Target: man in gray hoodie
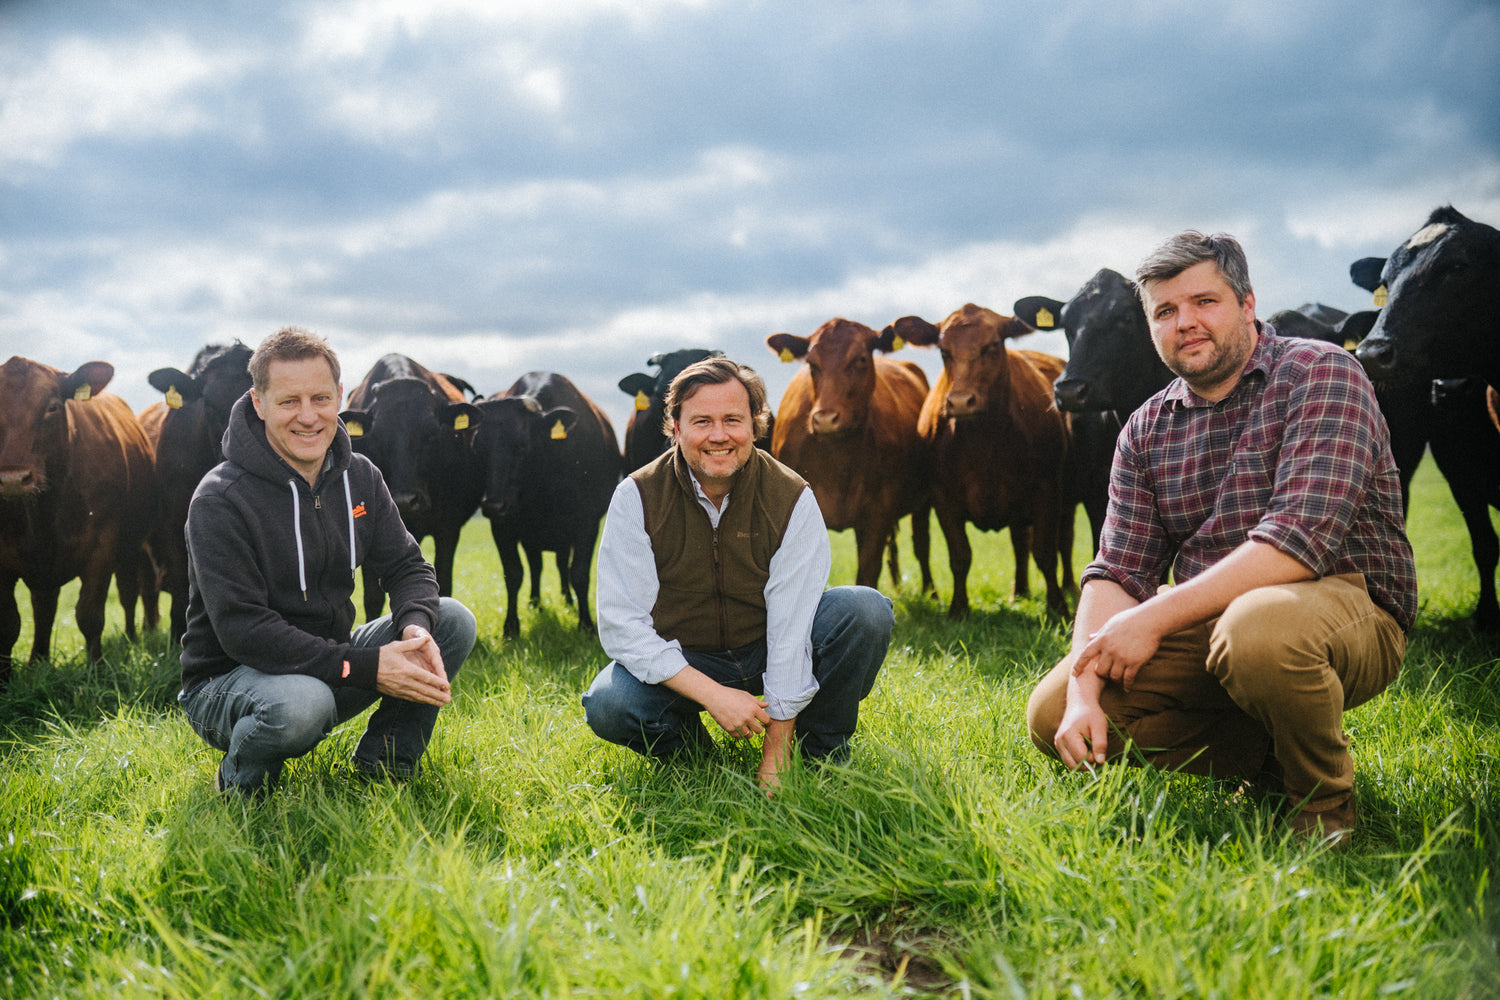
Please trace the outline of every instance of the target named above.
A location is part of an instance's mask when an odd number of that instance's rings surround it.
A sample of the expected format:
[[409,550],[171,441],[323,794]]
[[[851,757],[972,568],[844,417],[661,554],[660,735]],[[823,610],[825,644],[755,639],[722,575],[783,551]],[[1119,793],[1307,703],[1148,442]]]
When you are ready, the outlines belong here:
[[[179,698],[195,731],[225,755],[214,777],[217,790],[247,794],[273,789],[285,760],[311,751],[334,727],[380,701],[350,762],[357,774],[405,779],[415,774],[441,707],[451,700],[450,683],[475,643],[475,617],[459,601],[439,597],[434,571],[405,527],[379,472],[368,459],[354,453],[338,416],[342,397],[339,362],[326,340],[305,330],[290,326],[263,340],[248,363],[254,387],[235,404],[224,440],[225,461],[206,474],[192,498],[186,529],[189,560],[189,602]],[[391,600],[391,613],[353,630],[356,569],[366,562],[375,568]]]

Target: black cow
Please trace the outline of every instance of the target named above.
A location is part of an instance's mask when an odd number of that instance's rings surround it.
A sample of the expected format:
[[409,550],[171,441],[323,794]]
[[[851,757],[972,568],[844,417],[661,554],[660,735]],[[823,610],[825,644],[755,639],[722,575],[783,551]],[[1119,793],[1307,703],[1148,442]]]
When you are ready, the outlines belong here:
[[1353,283],[1375,293],[1377,306],[1383,306],[1369,335],[1358,345],[1357,356],[1375,382],[1477,377],[1491,386],[1500,386],[1500,340],[1492,330],[1500,311],[1500,230],[1469,219],[1448,205],[1432,212],[1425,225],[1386,258],[1365,258],[1350,266]]
[[587,603],[590,569],[599,527],[621,473],[622,460],[613,429],[606,415],[563,375],[535,370],[522,376],[506,390],[478,403],[485,417],[475,437],[475,449],[484,484],[483,512],[489,519],[506,580],[507,604],[503,635],[512,639],[521,633],[517,603],[523,572],[518,548],[524,549],[531,574],[531,602],[539,604],[542,552],[555,552],[565,598],[570,590],[577,603],[580,631],[592,633],[596,628]]
[[625,430],[624,465],[627,474],[644,466],[666,451],[670,442],[663,430],[666,392],[674,378],[690,365],[706,358],[722,356],[723,351],[687,348],[653,355],[646,363],[659,369],[657,374],[635,373],[626,376],[617,383],[621,391],[632,397],[635,405]]
[[1096,553],[1107,506],[1109,473],[1116,440],[1128,414],[1173,378],[1156,353],[1134,284],[1114,270],[1101,269],[1066,303],[1044,296],[1028,296],[1014,303],[1015,317],[1038,330],[1062,328],[1070,348],[1067,364],[1052,389],[1058,409],[1071,413],[1072,446],[1065,472],[1065,498],[1085,506]]
[[[452,595],[454,557],[462,528],[478,507],[483,493],[483,478],[471,445],[483,416],[449,377],[432,372],[406,356],[390,353],[380,359],[348,397],[348,408],[341,415],[356,451],[367,456],[380,471],[408,530],[419,541],[430,534],[434,539],[434,566],[441,595]],[[367,621],[377,618],[384,610],[385,592],[369,569],[364,572],[364,599]]]
[[[202,476],[222,460],[222,441],[234,402],[252,386],[247,366],[252,350],[238,340],[232,345],[208,345],[198,352],[187,372],[172,368],[157,369],[147,377],[151,385],[165,395],[163,410],[143,419],[154,441],[160,502],[156,526],[151,538],[151,554],[161,574],[161,585],[171,597],[171,640],[180,642],[185,630],[188,579],[185,528],[189,502]],[[148,616],[154,616],[154,598],[149,597]]]

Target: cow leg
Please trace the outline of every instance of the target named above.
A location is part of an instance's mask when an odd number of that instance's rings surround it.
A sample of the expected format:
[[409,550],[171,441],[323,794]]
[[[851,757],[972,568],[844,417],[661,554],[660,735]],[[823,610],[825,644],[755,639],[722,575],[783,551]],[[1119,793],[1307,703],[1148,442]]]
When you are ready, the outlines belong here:
[[[530,541],[522,542],[529,576],[530,588],[529,605],[534,608],[541,607],[541,583],[544,566],[544,549],[537,543]],[[566,579],[560,560],[558,566],[559,575],[563,577],[563,587],[566,592]]]
[[899,521],[892,523],[892,528],[888,537],[888,567],[892,583],[893,591],[899,591],[901,586],[901,576],[899,562],[898,537]]
[[135,546],[132,551],[123,554],[116,563],[115,574],[117,595],[124,614],[124,628],[126,639],[133,643],[138,640],[134,620],[137,603],[142,603],[143,622],[148,615],[141,599],[143,591],[143,576],[149,560],[140,546]]
[[75,618],[78,628],[84,639],[89,661],[93,662],[102,656],[102,637],[105,621],[105,608],[111,572],[108,562],[101,565],[102,560],[92,560],[81,576],[81,586],[75,610]]
[[518,597],[524,572],[519,549],[519,541],[511,531],[499,522],[491,520],[492,534],[502,566],[507,596],[506,613],[503,628],[503,637],[509,639],[519,638],[520,632],[518,606]]
[[1077,594],[1078,590],[1073,570],[1073,549],[1075,537],[1075,522],[1076,514],[1073,503],[1064,503],[1065,509],[1059,515],[1056,534],[1056,555],[1061,563],[1061,585],[1063,590]]
[[434,532],[434,568],[440,596],[453,596],[453,570],[461,525]]
[[[596,630],[595,623],[590,613],[588,594],[591,559],[598,532],[597,520],[592,522],[593,528],[578,538],[576,544],[570,548],[570,566],[569,579],[573,591],[576,596],[579,619],[579,631],[588,634],[594,634]],[[562,559],[562,550],[559,550],[559,558]],[[588,553],[588,557],[584,557],[583,553]]]
[[[571,585],[570,581],[573,552],[572,546],[557,549],[555,559],[561,586],[561,592],[565,604],[571,607],[574,603],[574,590]],[[587,574],[585,574],[585,586],[587,583]]]
[[7,686],[11,676],[13,648],[19,637],[21,626],[20,612],[15,595],[15,587],[18,580],[17,576],[7,574],[0,578],[0,617],[0,690]]
[[970,612],[967,590],[967,577],[972,561],[972,550],[966,531],[966,520],[960,512],[946,510],[940,505],[937,509],[939,524],[948,549],[951,574],[953,579],[953,594],[948,614],[949,619],[962,618]]
[[931,515],[930,507],[924,507],[911,515],[911,530],[914,553],[921,574],[922,595],[934,598],[937,596],[930,565]]
[[371,622],[381,617],[385,604],[385,594],[379,577],[373,568],[367,564],[361,567],[364,592],[363,600],[366,618],[366,623]]
[[1495,576],[1497,566],[1500,562],[1500,543],[1489,515],[1489,506],[1482,496],[1470,495],[1468,490],[1458,489],[1452,491],[1470,534],[1472,555],[1479,576],[1479,594],[1472,620],[1476,630],[1485,633],[1500,632],[1500,607],[1497,603]]
[[27,584],[30,590],[33,624],[33,641],[30,657],[31,663],[50,659],[50,643],[59,600],[60,586],[43,584]]
[[1030,598],[1029,582],[1029,566],[1033,544],[1032,532],[1030,526],[1011,525],[1009,529],[1013,553],[1014,571],[1013,597],[1019,599]]
[[1052,514],[1056,511],[1055,505],[1052,512],[1045,512],[1033,529],[1032,557],[1043,578],[1048,610],[1066,614],[1068,604],[1059,585],[1057,562],[1060,547],[1058,525]]
[[890,536],[889,528],[873,529],[868,522],[854,527],[857,552],[857,563],[856,584],[877,589],[881,568],[882,554],[887,540]]

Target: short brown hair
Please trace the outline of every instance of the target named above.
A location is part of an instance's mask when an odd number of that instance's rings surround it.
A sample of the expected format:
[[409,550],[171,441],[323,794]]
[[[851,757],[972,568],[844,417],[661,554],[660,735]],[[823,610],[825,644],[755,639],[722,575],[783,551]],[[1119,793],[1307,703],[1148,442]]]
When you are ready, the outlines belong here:
[[1135,274],[1138,290],[1148,284],[1171,279],[1191,267],[1206,260],[1213,261],[1242,306],[1252,290],[1246,256],[1240,243],[1233,237],[1223,232],[1208,236],[1194,230],[1187,230],[1170,237],[1150,253],[1139,265]]
[[748,394],[753,434],[757,439],[765,436],[769,426],[769,412],[766,387],[761,377],[750,367],[724,357],[710,357],[686,367],[673,379],[666,394],[663,433],[671,438],[674,425],[679,418],[683,403],[705,385],[723,384],[733,380],[744,386]]
[[263,395],[268,389],[270,364],[274,361],[298,361],[313,357],[323,357],[329,365],[335,385],[341,385],[341,368],[334,350],[323,337],[304,328],[296,326],[287,326],[268,336],[257,346],[248,362],[248,368],[257,395]]

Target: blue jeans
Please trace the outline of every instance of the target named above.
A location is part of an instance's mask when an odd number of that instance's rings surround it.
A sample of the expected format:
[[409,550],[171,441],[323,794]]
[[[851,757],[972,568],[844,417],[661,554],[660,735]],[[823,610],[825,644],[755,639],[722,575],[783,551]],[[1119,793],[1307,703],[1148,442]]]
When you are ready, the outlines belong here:
[[[319,679],[299,674],[268,674],[243,665],[204,682],[179,697],[192,728],[210,745],[226,753],[218,771],[224,788],[250,792],[273,788],[285,760],[306,754],[330,734],[331,730],[380,700],[354,753],[354,765],[364,772],[407,777],[415,774],[434,727],[439,707],[380,695],[377,691],[351,687],[331,687]],[[476,623],[473,614],[457,600],[441,597],[438,619],[431,631],[451,682],[476,642]],[[389,614],[355,629],[351,641],[355,647],[377,647],[399,639]]]
[[[812,625],[813,674],[820,687],[796,720],[796,736],[805,758],[840,761],[848,757],[848,743],[856,728],[859,704],[872,690],[889,645],[894,619],[891,601],[878,591],[868,587],[844,586],[823,593]],[[700,718],[702,706],[660,684],[645,684],[618,663],[611,662],[598,674],[582,698],[588,725],[601,738],[651,757],[671,757],[685,750],[707,749],[713,743]],[[768,653],[764,641],[739,649],[720,652],[683,652],[685,661],[720,684],[760,695]]]

